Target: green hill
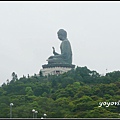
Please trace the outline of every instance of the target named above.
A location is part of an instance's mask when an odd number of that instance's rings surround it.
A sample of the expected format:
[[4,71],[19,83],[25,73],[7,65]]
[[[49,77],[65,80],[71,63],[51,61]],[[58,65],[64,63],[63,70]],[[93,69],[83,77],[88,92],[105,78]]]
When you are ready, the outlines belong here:
[[39,118],[43,117],[44,112],[45,113],[47,114],[47,118],[119,118],[120,108],[120,71],[115,71],[108,73],[104,76],[102,76],[98,73],[96,71],[92,71],[90,70],[86,67],[77,67],[76,69],[72,69],[72,70],[66,73],[56,76],[57,75],[52,75],[47,77],[43,77],[41,73],[39,76],[35,75],[30,77],[26,77],[24,76],[19,79],[18,80],[16,76],[15,78],[15,73],[13,74],[13,78],[10,82],[6,84],[4,83],[0,88],[0,118],[9,118],[10,116],[10,103],[13,103],[12,110],[12,117],[15,118],[32,118],[33,116],[32,109],[34,109],[38,111],[37,117]]

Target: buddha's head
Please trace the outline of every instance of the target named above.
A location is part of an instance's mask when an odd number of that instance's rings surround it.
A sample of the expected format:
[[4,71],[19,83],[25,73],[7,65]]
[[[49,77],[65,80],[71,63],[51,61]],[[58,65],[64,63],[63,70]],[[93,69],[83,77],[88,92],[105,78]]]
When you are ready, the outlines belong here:
[[57,31],[58,37],[58,38],[62,41],[66,39],[67,37],[67,32],[63,29],[59,29],[58,33]]

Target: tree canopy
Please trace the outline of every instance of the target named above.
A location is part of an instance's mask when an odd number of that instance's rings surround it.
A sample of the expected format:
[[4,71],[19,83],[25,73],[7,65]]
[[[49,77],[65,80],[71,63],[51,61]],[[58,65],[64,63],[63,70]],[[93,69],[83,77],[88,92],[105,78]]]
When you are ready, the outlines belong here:
[[[12,107],[12,117],[15,118],[32,118],[33,116],[32,109],[34,109],[38,111],[38,113],[36,113],[38,118],[45,117],[42,115],[46,114],[48,118],[119,118],[120,108],[120,71],[115,71],[105,74],[107,75],[101,76],[98,72],[89,70],[86,66],[84,67],[78,67],[67,72],[56,76],[56,75],[43,76],[41,72],[37,75],[30,76],[26,77],[24,76],[18,79],[17,74],[16,75],[14,71],[12,74],[12,78],[13,79],[9,80],[9,84],[3,83],[3,84],[0,88],[0,118],[9,118],[10,116],[10,103],[15,103]],[[103,106],[99,107],[100,103]],[[105,107],[108,105],[109,103],[109,107]]]

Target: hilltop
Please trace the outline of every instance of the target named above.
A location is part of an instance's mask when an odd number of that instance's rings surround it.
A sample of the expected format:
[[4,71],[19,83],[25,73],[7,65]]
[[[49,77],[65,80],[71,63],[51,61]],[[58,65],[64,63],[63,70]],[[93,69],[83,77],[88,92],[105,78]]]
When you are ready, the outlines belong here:
[[38,113],[36,117],[41,118],[45,112],[45,115],[46,113],[48,118],[119,118],[120,108],[120,71],[115,71],[108,73],[104,76],[102,76],[98,73],[96,71],[92,71],[90,70],[86,67],[78,67],[74,69],[73,69],[68,72],[61,74],[57,76],[56,75],[42,76],[42,72],[38,76],[36,75],[30,77],[26,77],[24,76],[18,79],[16,78],[14,73],[12,80],[8,83],[6,84],[4,83],[0,88],[0,112],[0,118],[9,118],[10,116],[10,103],[14,104],[12,108],[12,117],[15,118],[33,118],[32,109],[34,109],[38,111]]

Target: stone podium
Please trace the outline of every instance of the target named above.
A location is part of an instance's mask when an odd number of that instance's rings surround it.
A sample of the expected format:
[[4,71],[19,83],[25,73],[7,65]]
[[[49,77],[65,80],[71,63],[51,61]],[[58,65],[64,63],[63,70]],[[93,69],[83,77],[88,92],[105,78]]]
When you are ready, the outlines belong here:
[[48,63],[49,64],[46,64],[42,65],[43,69],[41,69],[41,71],[43,75],[43,76],[52,75],[56,75],[61,74],[70,70],[73,68],[75,68],[75,65],[72,65],[72,51],[70,43],[67,38],[67,33],[64,29],[60,29],[57,33],[58,34],[58,38],[62,41],[60,46],[61,54],[60,54],[56,52],[54,47],[51,48],[53,48],[53,52],[54,56],[51,56],[47,59]]
[[41,69],[42,75],[43,73],[43,76],[53,75],[64,74],[62,73],[67,72],[73,68],[75,68],[75,65],[65,64],[44,64],[46,65],[42,65],[43,69]]

